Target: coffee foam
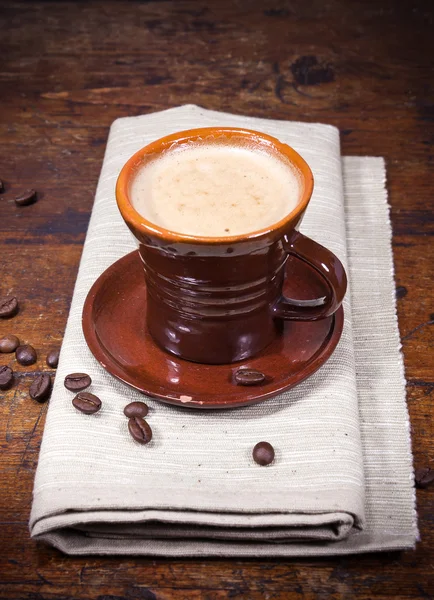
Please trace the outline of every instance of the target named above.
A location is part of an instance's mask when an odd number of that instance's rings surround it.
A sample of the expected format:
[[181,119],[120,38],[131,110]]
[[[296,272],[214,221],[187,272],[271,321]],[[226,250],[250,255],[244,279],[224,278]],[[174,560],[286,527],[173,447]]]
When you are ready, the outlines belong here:
[[300,174],[292,164],[271,151],[257,146],[204,143],[180,143],[151,159],[138,170],[130,186],[131,201],[136,210],[151,223],[174,232],[198,236],[221,237],[244,234],[268,227],[281,220],[297,206],[301,196],[302,186]]

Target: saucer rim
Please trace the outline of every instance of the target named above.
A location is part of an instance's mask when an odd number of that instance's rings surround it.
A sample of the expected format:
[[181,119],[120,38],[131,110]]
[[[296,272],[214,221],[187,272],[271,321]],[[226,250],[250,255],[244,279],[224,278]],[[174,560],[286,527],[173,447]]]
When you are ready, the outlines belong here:
[[[218,410],[243,407],[259,403],[276,396],[294,387],[313,375],[331,356],[339,343],[342,334],[344,322],[344,310],[342,304],[331,318],[330,328],[319,349],[307,363],[298,371],[289,375],[290,382],[277,385],[275,389],[260,393],[260,388],[252,386],[237,386],[241,395],[239,401],[221,399],[217,404],[201,400],[184,400],[162,393],[145,389],[145,383],[135,383],[125,377],[128,373],[123,369],[108,351],[100,340],[93,318],[93,306],[99,292],[118,268],[121,261],[129,262],[139,251],[135,250],[120,258],[101,273],[90,289],[83,304],[82,317],[82,328],[85,340],[89,349],[94,357],[107,373],[143,394],[162,402],[180,407],[207,410]],[[237,369],[247,364],[253,360],[258,360],[261,356],[257,356],[235,363],[227,363],[228,369]],[[191,363],[171,354],[172,358],[187,365],[191,364],[196,366],[201,363]],[[213,365],[204,365],[208,368],[215,366]],[[215,365],[217,368],[223,365]]]

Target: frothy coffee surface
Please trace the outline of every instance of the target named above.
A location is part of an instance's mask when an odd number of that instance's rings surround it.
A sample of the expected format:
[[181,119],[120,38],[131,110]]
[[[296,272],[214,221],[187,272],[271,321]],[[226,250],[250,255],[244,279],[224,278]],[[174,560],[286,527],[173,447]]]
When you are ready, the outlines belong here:
[[252,232],[276,223],[295,208],[301,195],[300,177],[294,167],[264,150],[235,145],[203,144],[184,144],[169,150],[144,165],[135,175],[130,188],[131,201],[136,210],[150,222],[175,232],[200,236],[215,237],[237,235]]

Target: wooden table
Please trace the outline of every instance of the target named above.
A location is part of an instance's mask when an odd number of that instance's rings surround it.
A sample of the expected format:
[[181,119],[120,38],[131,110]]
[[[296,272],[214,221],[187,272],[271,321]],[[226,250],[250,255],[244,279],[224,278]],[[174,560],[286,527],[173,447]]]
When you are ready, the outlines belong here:
[[[434,315],[432,279],[433,107],[433,14],[428,3],[392,0],[264,1],[244,0],[138,2],[2,2],[0,35],[1,85],[0,177],[5,180],[5,193],[0,196],[0,295],[15,294],[22,304],[18,317],[0,323],[0,334],[14,333],[37,348],[38,364],[20,370],[17,385],[3,395],[0,407],[1,478],[0,483],[0,597],[38,600],[80,598],[103,600],[126,598],[146,600],[243,599],[430,598],[433,591],[433,539],[434,488],[418,491],[418,508],[422,540],[414,551],[313,560],[169,560],[142,558],[72,558],[30,540],[28,526],[32,486],[47,406],[29,400],[28,390],[34,371],[46,371],[45,354],[61,342],[110,123],[117,117],[142,114],[186,103],[256,116],[330,123],[340,128],[344,155],[380,155],[386,157],[394,236],[399,324],[403,342],[416,467],[434,466],[433,449],[431,444],[434,382],[432,347]],[[30,187],[38,189],[39,201],[33,206],[15,207],[13,196]],[[11,355],[2,355],[1,364],[8,364]]]

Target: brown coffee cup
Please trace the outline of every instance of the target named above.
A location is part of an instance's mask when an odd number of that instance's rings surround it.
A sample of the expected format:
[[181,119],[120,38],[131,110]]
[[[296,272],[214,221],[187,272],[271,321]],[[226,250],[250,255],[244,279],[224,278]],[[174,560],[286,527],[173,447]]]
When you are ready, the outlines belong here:
[[[270,343],[281,332],[280,319],[312,321],[329,317],[338,309],[346,292],[347,282],[345,271],[340,261],[333,253],[298,231],[302,218],[310,200],[313,188],[313,175],[308,165],[300,155],[287,145],[268,135],[250,130],[234,128],[214,127],[183,131],[160,139],[143,148],[131,157],[121,170],[116,187],[116,198],[121,215],[139,243],[139,250],[144,268],[147,291],[147,327],[156,342],[167,351],[187,360],[201,363],[220,364],[236,362],[254,356]],[[273,225],[248,234],[223,237],[203,237],[177,233],[158,226],[148,221],[135,210],[130,199],[130,184],[136,172],[151,158],[176,144],[205,142],[232,145],[238,141],[262,146],[280,154],[292,163],[299,172],[302,183],[300,200],[295,209]],[[327,292],[324,297],[301,301],[282,296],[284,277],[292,277],[285,264],[289,255],[294,255],[312,267],[325,283]]]

